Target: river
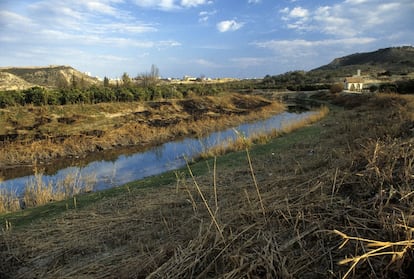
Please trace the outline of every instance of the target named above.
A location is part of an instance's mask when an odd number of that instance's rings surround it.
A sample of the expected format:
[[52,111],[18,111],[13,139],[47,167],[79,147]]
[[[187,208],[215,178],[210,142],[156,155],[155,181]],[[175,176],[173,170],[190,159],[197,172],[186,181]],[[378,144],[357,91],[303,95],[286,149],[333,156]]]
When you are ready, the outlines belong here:
[[32,182],[36,179],[42,179],[45,184],[51,183],[54,185],[68,177],[72,177],[81,187],[84,180],[93,178],[94,190],[102,190],[121,185],[129,182],[183,167],[186,163],[185,159],[190,160],[196,157],[205,150],[217,145],[227,142],[238,137],[234,130],[247,137],[259,132],[268,131],[275,129],[281,129],[283,124],[292,123],[302,120],[314,112],[308,111],[299,113],[291,112],[284,112],[264,120],[242,124],[236,127],[213,133],[201,139],[193,138],[187,138],[180,140],[169,142],[142,152],[119,156],[115,159],[110,161],[101,160],[91,162],[83,166],[77,166],[75,165],[61,169],[50,175],[45,174],[37,177],[30,175],[8,179],[0,183],[0,188],[14,191],[17,195],[21,195],[27,184]]

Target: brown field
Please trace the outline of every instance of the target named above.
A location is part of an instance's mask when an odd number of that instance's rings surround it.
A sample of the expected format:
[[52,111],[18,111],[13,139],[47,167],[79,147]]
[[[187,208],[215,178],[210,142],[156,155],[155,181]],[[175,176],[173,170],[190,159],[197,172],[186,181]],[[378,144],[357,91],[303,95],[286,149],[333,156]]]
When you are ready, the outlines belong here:
[[[9,278],[346,278],[410,278],[414,271],[412,234],[414,230],[414,96],[320,95],[316,98],[332,103],[328,117],[312,125],[275,139],[263,145],[252,144],[249,149],[195,164],[175,173],[175,179],[171,181],[151,179],[147,187],[139,187],[139,182],[122,187],[113,195],[97,194],[95,200],[82,206],[81,197],[76,201],[66,200],[67,209],[48,217],[31,216],[31,210],[19,215],[5,215],[0,218],[4,228],[0,235],[0,277]],[[44,207],[41,214],[47,216],[53,208]],[[26,217],[33,219],[18,225]]]

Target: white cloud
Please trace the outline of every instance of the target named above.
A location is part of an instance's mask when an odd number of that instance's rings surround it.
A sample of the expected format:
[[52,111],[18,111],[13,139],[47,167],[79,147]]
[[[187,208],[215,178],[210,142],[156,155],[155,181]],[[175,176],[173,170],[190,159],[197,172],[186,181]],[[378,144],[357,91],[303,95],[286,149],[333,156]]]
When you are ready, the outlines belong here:
[[[25,30],[29,30],[33,28],[35,28],[35,24],[31,19],[21,15],[12,12],[6,11],[0,11],[0,28],[4,30],[17,31]],[[2,37],[6,35],[2,32]],[[10,31],[11,35],[16,35],[11,32]]]
[[235,31],[243,27],[244,23],[240,23],[235,21],[236,20],[224,20],[226,21],[222,21],[217,24],[217,29],[221,32]]
[[307,70],[314,68],[329,62],[334,58],[338,57],[361,50],[370,49],[370,46],[379,41],[375,38],[369,37],[353,37],[351,38],[328,39],[322,40],[306,40],[302,39],[290,40],[273,40],[251,43],[257,47],[269,50],[273,53],[275,59],[289,68],[296,67]]
[[199,14],[199,22],[207,22],[210,18],[212,16],[216,14],[218,12],[215,10],[213,11],[201,11]]
[[181,6],[186,7],[194,7],[211,3],[211,1],[205,0],[181,0]]
[[[36,49],[44,48],[46,43],[49,48],[58,49],[64,47],[76,49],[80,47],[87,47],[93,56],[96,49],[103,51],[124,51],[132,48],[139,49],[150,49],[161,50],[182,45],[175,40],[161,39],[151,39],[140,37],[141,33],[152,33],[158,31],[156,24],[139,22],[127,10],[118,10],[116,4],[123,0],[74,0],[70,2],[60,1],[41,1],[33,2],[27,6],[25,11],[18,14],[6,10],[0,11],[0,24],[2,31],[0,41],[5,44],[3,49],[7,48],[14,53],[18,53],[20,49],[25,49],[28,53]],[[16,45],[15,49],[10,49],[12,44]],[[30,42],[30,48],[27,48],[27,42]],[[164,1],[164,5],[168,5],[168,2]],[[30,17],[23,16],[28,13]],[[71,56],[67,55],[66,59]]]
[[142,7],[147,8],[151,8],[165,10],[170,10],[177,9],[178,7],[175,3],[175,1],[173,0],[135,0],[134,3],[139,6]]
[[204,67],[213,68],[218,68],[222,67],[222,66],[211,61],[205,59],[199,58],[201,59],[197,59],[192,62],[194,63]]
[[328,35],[332,35],[340,37],[361,36],[365,34],[374,34],[385,33],[384,30],[391,31],[392,26],[398,22],[401,25],[404,20],[407,21],[411,17],[408,15],[414,13],[414,6],[411,1],[407,0],[396,1],[396,0],[384,3],[380,3],[370,0],[346,0],[336,4],[316,7],[313,9],[307,9],[300,7],[296,7],[292,9],[286,7],[279,10],[282,20],[286,23],[285,27],[301,32],[306,31],[316,32]]
[[248,0],[248,4],[257,4],[261,2],[261,0]]
[[135,0],[134,3],[139,6],[148,8],[165,10],[168,11],[183,8],[189,8],[210,4],[213,2],[209,0]]
[[300,39],[292,40],[273,40],[261,42],[256,42],[252,44],[262,48],[266,48],[275,51],[286,51],[286,49],[292,49],[312,47],[330,46],[339,45],[354,45],[371,43],[377,40],[375,38],[367,37],[353,37],[355,38],[334,39],[318,40],[312,41]]
[[290,11],[289,16],[293,18],[305,18],[309,16],[309,12],[308,10],[301,7],[296,7]]
[[309,19],[310,14],[309,10],[301,7],[296,7],[292,9],[287,8],[287,7],[279,11],[280,13],[284,14],[281,19],[289,23],[287,23],[287,27],[290,29],[305,30],[310,30]]
[[104,14],[116,16],[118,13],[118,11],[113,7],[105,3],[100,2],[96,1],[85,1],[84,3],[87,8],[91,11],[98,12]]
[[362,4],[370,1],[368,0],[347,0],[343,3],[347,4],[356,5]]
[[243,68],[247,68],[255,66],[260,66],[265,64],[269,62],[270,59],[269,58],[257,57],[241,57],[237,58],[233,58],[229,60],[237,65],[237,67]]

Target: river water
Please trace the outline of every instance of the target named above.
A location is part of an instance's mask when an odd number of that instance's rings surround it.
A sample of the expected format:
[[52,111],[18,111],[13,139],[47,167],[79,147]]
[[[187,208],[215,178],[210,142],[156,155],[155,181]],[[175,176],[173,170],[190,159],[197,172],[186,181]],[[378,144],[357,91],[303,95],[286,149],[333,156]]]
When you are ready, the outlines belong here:
[[[115,160],[108,161],[102,160],[92,162],[84,166],[73,166],[64,168],[51,175],[44,175],[38,176],[37,179],[42,179],[45,184],[53,183],[54,185],[69,177],[75,178],[78,184],[82,186],[82,179],[93,177],[95,190],[101,190],[121,185],[129,182],[183,167],[186,163],[186,159],[190,160],[196,157],[205,150],[220,144],[228,142],[237,138],[238,136],[235,130],[247,137],[263,131],[270,131],[274,129],[281,129],[284,124],[294,123],[310,116],[314,112],[308,111],[299,113],[287,112],[282,113],[261,121],[243,124],[233,128],[218,132],[213,133],[203,138],[188,138],[181,140],[166,143],[139,153],[118,156]],[[34,175],[20,177],[6,180],[0,183],[0,188],[11,190],[20,195],[28,183],[30,183],[36,179]]]

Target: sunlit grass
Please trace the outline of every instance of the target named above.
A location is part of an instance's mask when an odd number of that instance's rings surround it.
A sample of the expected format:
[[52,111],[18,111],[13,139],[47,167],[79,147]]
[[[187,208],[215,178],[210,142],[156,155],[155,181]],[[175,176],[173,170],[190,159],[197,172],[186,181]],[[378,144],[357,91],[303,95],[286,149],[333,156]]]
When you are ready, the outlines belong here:
[[16,211],[27,208],[39,206],[47,204],[51,202],[64,200],[73,197],[82,193],[93,191],[96,183],[96,176],[92,174],[83,177],[79,171],[67,174],[62,180],[45,182],[44,174],[35,169],[35,173],[31,179],[26,182],[21,196],[18,196],[16,190],[0,189],[0,213],[4,213]]
[[266,144],[272,139],[279,136],[290,133],[296,130],[316,122],[326,116],[329,112],[329,108],[323,105],[322,107],[312,112],[312,114],[300,120],[296,121],[295,120],[287,123],[283,123],[281,129],[275,129],[259,131],[254,133],[248,137],[237,137],[234,139],[229,139],[218,144],[214,146],[203,151],[199,156],[200,158],[204,159],[223,155],[227,153],[232,152],[243,150],[250,147],[254,144]]

